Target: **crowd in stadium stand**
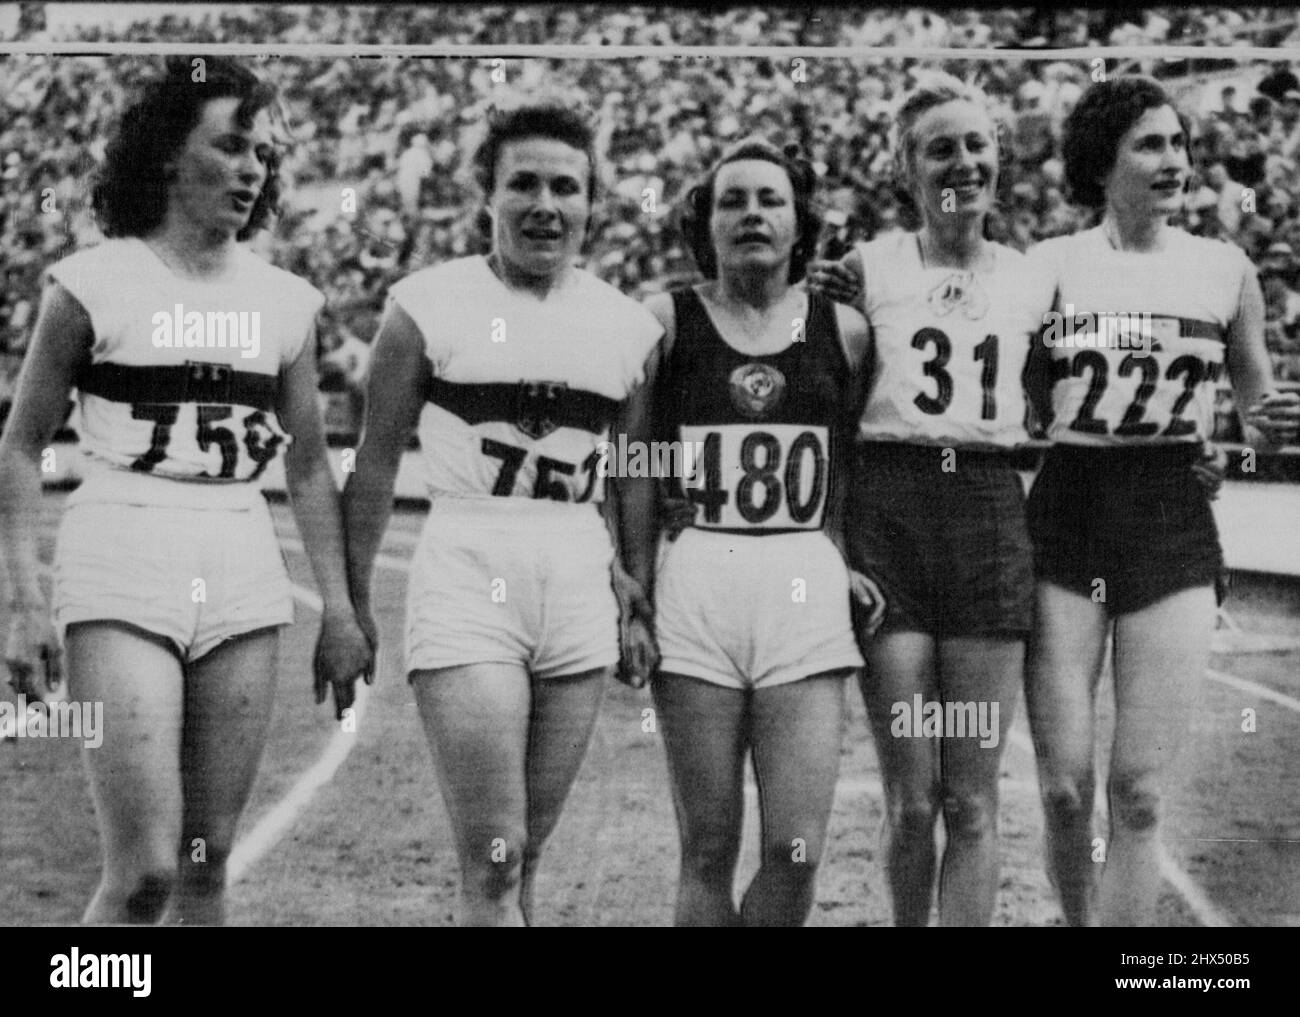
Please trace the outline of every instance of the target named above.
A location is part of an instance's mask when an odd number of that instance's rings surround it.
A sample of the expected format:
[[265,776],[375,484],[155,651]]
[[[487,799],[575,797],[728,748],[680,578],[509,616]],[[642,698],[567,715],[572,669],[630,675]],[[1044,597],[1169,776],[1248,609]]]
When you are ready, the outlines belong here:
[[[800,58],[793,48],[788,59],[674,57],[562,60],[264,58],[256,68],[283,91],[290,138],[290,200],[273,234],[259,241],[268,257],[326,292],[324,388],[356,394],[388,285],[416,268],[481,249],[475,220],[480,202],[464,170],[488,106],[522,95],[584,96],[599,124],[604,194],[591,230],[588,267],[634,296],[687,281],[694,270],[671,218],[679,198],[726,144],[750,132],[801,143],[821,172],[820,203],[844,218],[825,238],[825,251],[909,225],[892,189],[889,129],[893,102],[907,88],[914,59]],[[191,21],[184,11],[114,32],[88,25],[76,37],[87,40],[715,45],[892,45],[1044,47],[1172,43],[1276,46],[1300,40],[1300,14],[1275,10],[1188,8],[1135,11],[872,11],[866,8],[660,11],[652,8],[376,7],[265,8],[251,19],[237,11]],[[135,57],[10,57],[0,60],[0,271],[0,405],[5,402],[33,321],[43,266],[98,236],[87,209],[88,183],[119,109],[158,62]],[[1279,381],[1300,381],[1300,79],[1285,65],[1210,60],[1109,62],[1107,73],[1141,69],[1178,85],[1232,72],[1255,83],[1250,90],[1229,85],[1194,113],[1196,166],[1184,224],[1194,232],[1238,243],[1261,269],[1268,310],[1267,341]],[[1060,124],[1096,70],[1090,61],[969,60],[944,66],[981,84],[999,107],[1010,139],[993,237],[1021,248],[1087,224],[1066,193],[1057,142]]]

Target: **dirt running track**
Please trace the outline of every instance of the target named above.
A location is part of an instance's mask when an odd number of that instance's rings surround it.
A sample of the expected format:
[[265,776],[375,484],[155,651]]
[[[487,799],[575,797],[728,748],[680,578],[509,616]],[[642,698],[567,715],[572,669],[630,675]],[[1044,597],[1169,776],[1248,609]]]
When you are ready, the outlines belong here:
[[[410,692],[399,670],[405,573],[398,565],[407,559],[423,515],[400,511],[394,518],[379,571],[377,611],[387,651],[355,735],[340,735],[331,710],[311,701],[309,669],[316,613],[300,603],[299,622],[286,637],[272,734],[241,837],[272,813],[291,816],[285,832],[256,854],[231,889],[230,920],[239,925],[446,925],[453,919],[457,873],[452,841]],[[1164,834],[1175,885],[1165,887],[1160,918],[1164,924],[1300,925],[1300,704],[1300,596],[1294,583],[1237,584],[1221,646],[1207,678]],[[611,683],[591,750],[544,860],[538,883],[539,925],[606,926],[670,924],[677,851],[661,738],[642,729],[649,696]],[[0,924],[68,924],[76,921],[98,879],[98,840],[75,741],[25,740],[0,744]],[[879,775],[861,701],[852,689],[836,804],[811,925],[888,925],[889,911],[879,854],[881,807]],[[1059,925],[1061,921],[1041,864],[1041,815],[1021,703],[1011,743],[1004,752],[1001,816],[1002,876],[995,925]],[[353,739],[337,772],[293,812],[284,799],[336,738]],[[310,575],[287,508],[274,508],[295,583],[310,590]],[[45,497],[42,554],[48,562],[63,495]],[[751,793],[741,881],[756,865],[756,805]],[[1257,710],[1257,732],[1241,732],[1242,709]]]

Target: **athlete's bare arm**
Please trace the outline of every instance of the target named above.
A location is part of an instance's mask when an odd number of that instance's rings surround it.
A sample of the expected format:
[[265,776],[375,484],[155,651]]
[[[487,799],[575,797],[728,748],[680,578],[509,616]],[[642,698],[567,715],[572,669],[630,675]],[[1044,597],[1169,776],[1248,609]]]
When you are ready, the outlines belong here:
[[349,584],[353,603],[364,625],[371,626],[370,591],[374,560],[391,516],[395,478],[410,436],[419,419],[429,378],[421,333],[412,318],[391,300],[374,343],[367,388],[365,425],[354,472],[348,477],[343,494],[344,525],[346,536]]
[[[844,408],[847,416],[856,421],[860,415],[870,386],[873,367],[873,349],[870,325],[860,312],[844,303],[835,303],[835,309],[839,333],[853,380],[849,390],[850,405]],[[839,550],[847,564],[849,560],[845,535],[845,516],[848,486],[847,471],[853,468],[851,449],[843,449],[840,454],[841,468],[831,489],[827,515],[827,534]],[[866,635],[872,635],[883,619],[886,604],[883,595],[873,580],[853,569],[850,564],[850,585],[852,595],[865,612],[860,624]],[[852,432],[845,436],[852,442]]]
[[323,603],[321,631],[316,654],[315,688],[317,703],[323,703],[327,684],[332,686],[338,713],[352,705],[356,677],[363,673],[369,683],[373,676],[373,633],[363,633],[357,621],[348,590],[345,550],[339,496],[326,454],[326,446],[317,402],[316,335],[314,326],[296,360],[281,372],[276,415],[293,440],[285,455],[286,484],[291,504]]
[[[836,303],[834,307],[841,342],[851,373],[851,384],[848,388],[850,405],[843,408],[844,415],[856,421],[860,416],[870,384],[869,372],[870,368],[871,336],[869,324],[859,312],[843,303]],[[844,535],[844,515],[847,487],[844,471],[851,468],[851,453],[847,450],[840,450],[840,461],[843,465],[831,490],[826,521],[828,534],[847,561],[847,553]],[[852,440],[851,432],[847,437]]]
[[[675,339],[675,307],[670,293],[653,294],[645,300],[644,305],[657,318],[664,330],[664,334],[646,366],[647,390],[653,391],[660,370],[668,362]],[[655,486],[657,517],[668,539],[672,541],[693,522],[697,506],[689,501],[669,496],[667,488],[661,483]],[[656,547],[656,540],[652,537],[646,550],[652,571]],[[673,436],[657,436],[662,440]]]
[[1295,441],[1300,424],[1300,394],[1293,392],[1279,393],[1274,390],[1275,382],[1264,339],[1265,305],[1258,279],[1252,267],[1245,272],[1238,312],[1228,329],[1227,364],[1238,412],[1243,424],[1244,436],[1248,444],[1270,447]]
[[[654,546],[657,530],[656,482],[654,478],[614,477],[607,492],[607,502],[611,504],[616,527],[615,540],[622,553],[622,563],[629,576],[648,594],[652,588],[654,567]],[[613,441],[620,432],[626,434],[629,447],[638,441],[648,447],[653,437],[650,416],[650,403],[657,357],[657,345],[647,361],[645,380],[633,389],[623,406],[611,437]]]
[[[1043,328],[1032,336],[1030,348],[1022,375],[1022,385],[1031,410],[1030,438],[1042,437],[1052,414],[1051,406],[1052,370],[1049,348],[1043,340],[1044,331],[1048,326],[1044,323]],[[1044,310],[1056,310],[1059,306],[1059,291],[1054,291],[1050,307]]]
[[48,603],[40,587],[35,524],[41,515],[41,457],[65,416],[69,394],[80,366],[87,360],[93,339],[92,321],[82,305],[58,283],[51,281],[45,290],[35,329],[21,370],[16,395],[0,443],[0,548],[8,579],[8,604],[12,618],[4,655],[16,691],[38,698],[58,685],[61,675],[58,643],[50,620]]
[[[834,307],[841,341],[850,369],[859,374],[866,368],[870,368],[870,355],[872,347],[872,340],[870,327],[865,317],[857,309],[842,303],[837,303]],[[863,390],[865,395],[865,386],[861,386]]]
[[[657,513],[655,481],[652,477],[638,478],[616,476],[609,481],[602,511],[616,550],[613,574],[614,588],[620,612],[620,666],[617,677],[636,688],[642,687],[659,664],[659,655],[652,633],[653,611],[650,600],[654,565],[653,547],[657,532]],[[645,369],[645,378],[628,395],[611,432],[611,441],[616,442],[619,434],[625,434],[628,443],[641,442],[648,444],[651,440],[650,395],[653,383],[655,354],[652,350]]]

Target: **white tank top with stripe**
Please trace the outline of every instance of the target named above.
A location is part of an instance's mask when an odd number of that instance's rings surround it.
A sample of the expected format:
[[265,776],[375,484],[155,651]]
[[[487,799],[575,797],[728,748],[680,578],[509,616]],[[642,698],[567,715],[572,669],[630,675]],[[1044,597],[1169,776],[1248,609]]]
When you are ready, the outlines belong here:
[[1066,444],[1104,446],[1202,441],[1213,435],[1216,391],[1225,374],[1228,329],[1238,313],[1244,281],[1254,268],[1241,250],[1225,242],[1196,237],[1176,228],[1168,229],[1166,248],[1157,252],[1130,252],[1115,249],[1100,226],[1071,236],[1044,241],[1030,254],[1057,282],[1056,310],[1042,337],[1052,361],[1050,440]]
[[390,288],[391,297],[419,326],[433,377],[454,385],[501,384],[518,387],[508,411],[496,419],[468,420],[438,402],[437,391],[422,411],[419,434],[430,492],[435,497],[540,499],[596,504],[603,499],[606,467],[600,467],[600,444],[611,437],[608,420],[596,429],[555,425],[547,416],[568,389],[622,402],[644,376],[644,363],[663,331],[658,320],[643,307],[585,270],[573,268],[563,284],[543,298],[505,285],[493,272],[483,256],[470,256],[418,271]]

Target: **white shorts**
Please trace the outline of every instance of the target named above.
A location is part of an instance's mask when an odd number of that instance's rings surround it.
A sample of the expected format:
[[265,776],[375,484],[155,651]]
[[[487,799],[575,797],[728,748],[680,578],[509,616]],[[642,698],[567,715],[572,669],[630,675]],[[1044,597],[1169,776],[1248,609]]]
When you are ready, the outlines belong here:
[[59,529],[54,566],[54,623],[62,642],[68,626],[78,622],[113,620],[126,622],[170,640],[182,662],[197,661],[223,641],[264,627],[291,624],[294,615],[291,585],[268,508],[259,494],[245,509],[202,509],[80,500],[70,502]]
[[611,579],[613,549],[603,521],[595,507],[515,498],[435,498],[411,563],[407,605],[406,664],[408,672],[486,663],[520,664],[538,679],[566,676],[615,665],[619,659],[618,610]]
[[709,532],[689,527],[674,541],[661,543],[655,591],[656,635],[662,658],[660,670],[695,677],[730,688],[747,689],[783,684],[833,670],[864,666],[852,629],[848,570],[833,543],[821,532],[751,536]]

